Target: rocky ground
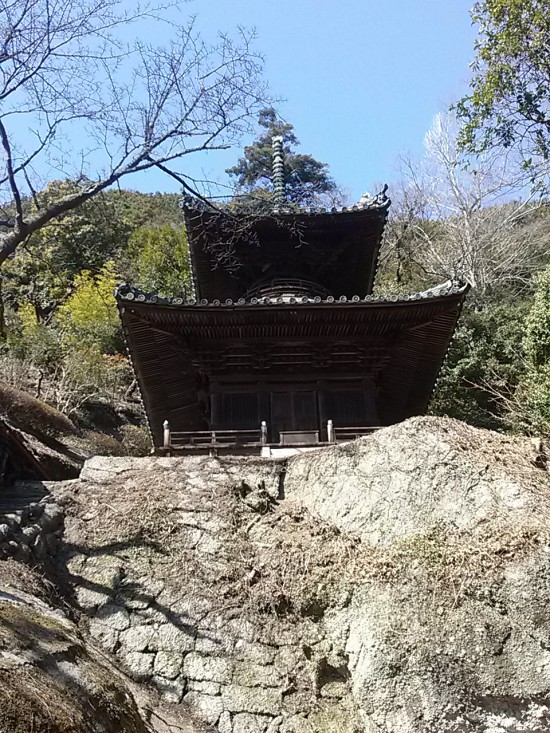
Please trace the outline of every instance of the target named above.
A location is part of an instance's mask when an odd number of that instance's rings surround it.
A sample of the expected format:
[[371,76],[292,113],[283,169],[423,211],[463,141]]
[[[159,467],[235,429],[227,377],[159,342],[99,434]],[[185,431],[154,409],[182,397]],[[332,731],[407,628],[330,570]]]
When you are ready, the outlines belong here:
[[[69,674],[80,679],[72,714],[89,726],[88,690],[97,690],[91,703],[98,712],[94,727],[35,727],[36,731],[88,730],[121,731],[153,730],[156,694],[172,715],[188,716],[164,730],[192,730],[201,723],[223,733],[320,733],[342,731],[374,733],[539,733],[550,730],[550,482],[543,450],[529,441],[478,430],[453,420],[416,418],[346,445],[326,448],[285,461],[245,458],[92,458],[78,480],[47,484],[46,509],[33,509],[0,529],[1,568],[44,567],[54,585],[30,599],[28,580],[0,578],[0,587],[17,600],[0,598],[0,674],[15,662],[48,680],[64,680],[55,663],[65,668],[68,656],[84,669]],[[8,603],[43,615],[54,614],[64,652],[46,649],[47,664],[27,658],[24,641],[14,648],[4,613]],[[104,720],[114,694],[118,701],[117,726]],[[0,698],[0,731],[34,729],[8,727]]]

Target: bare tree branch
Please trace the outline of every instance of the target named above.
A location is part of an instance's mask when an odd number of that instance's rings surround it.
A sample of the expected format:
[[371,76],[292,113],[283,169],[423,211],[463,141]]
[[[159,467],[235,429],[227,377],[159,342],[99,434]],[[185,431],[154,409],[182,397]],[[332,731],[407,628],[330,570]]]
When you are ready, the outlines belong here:
[[[261,80],[262,58],[252,49],[253,34],[239,30],[236,40],[223,35],[211,46],[199,36],[192,21],[174,29],[173,37],[160,47],[138,41],[128,42],[127,26],[145,18],[157,22],[163,8],[149,5],[132,10],[121,0],[0,0],[0,141],[4,151],[5,169],[0,171],[0,203],[7,211],[16,210],[15,225],[0,234],[0,266],[29,235],[54,219],[79,206],[128,175],[155,167],[174,176],[166,164],[197,152],[224,149],[236,141],[265,102],[265,89]],[[40,193],[39,174],[41,180],[59,177],[81,180],[78,191],[54,200]],[[186,186],[198,194],[185,175]],[[6,230],[11,217],[4,217]]]
[[7,176],[16,209],[16,221],[19,231],[22,232],[24,227],[23,212],[21,197],[16,181],[14,171],[12,153],[11,148],[6,130],[2,121],[0,119],[0,137],[4,151],[6,162],[7,172]]
[[404,157],[401,166],[404,182],[402,196],[409,208],[405,207],[409,228],[418,244],[417,251],[410,254],[432,279],[460,278],[473,286],[473,298],[482,299],[495,288],[507,284],[520,289],[531,283],[533,273],[541,269],[548,259],[548,249],[543,237],[536,234],[536,227],[529,228],[524,224],[547,204],[529,191],[527,175],[519,160],[514,159],[513,152],[492,150],[475,158],[468,158],[458,151],[456,122],[449,115],[438,115],[425,140],[425,157],[419,161]]

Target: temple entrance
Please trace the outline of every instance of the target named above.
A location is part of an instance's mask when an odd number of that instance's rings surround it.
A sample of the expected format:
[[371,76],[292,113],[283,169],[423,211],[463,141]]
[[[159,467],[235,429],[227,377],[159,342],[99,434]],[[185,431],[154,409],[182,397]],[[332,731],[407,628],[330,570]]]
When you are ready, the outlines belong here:
[[291,392],[271,392],[271,438],[272,442],[278,442],[280,432],[303,430],[319,430],[319,422],[317,402],[317,393],[313,391],[295,391]]

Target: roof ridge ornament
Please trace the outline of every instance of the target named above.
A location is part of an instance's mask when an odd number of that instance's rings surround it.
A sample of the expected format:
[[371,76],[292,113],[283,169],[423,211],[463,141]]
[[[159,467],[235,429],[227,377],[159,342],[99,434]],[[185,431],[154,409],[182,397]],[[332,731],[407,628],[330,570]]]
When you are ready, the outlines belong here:
[[284,163],[283,136],[274,136],[272,139],[272,163],[273,183],[274,199],[277,206],[285,204]]
[[381,191],[372,196],[369,192],[365,192],[361,197],[358,204],[358,208],[383,207],[389,207],[391,202],[387,195],[388,187],[389,189],[387,182],[383,187]]

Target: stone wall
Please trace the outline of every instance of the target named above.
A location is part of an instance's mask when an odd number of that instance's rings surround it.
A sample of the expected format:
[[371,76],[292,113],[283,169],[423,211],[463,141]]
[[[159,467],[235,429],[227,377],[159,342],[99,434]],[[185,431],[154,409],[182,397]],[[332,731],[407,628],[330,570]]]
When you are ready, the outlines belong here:
[[[284,464],[250,459],[150,459],[92,459],[86,466],[78,494],[72,485],[53,489],[58,501],[66,510],[66,542],[78,549],[68,554],[67,564],[79,606],[87,614],[89,634],[118,658],[135,679],[153,683],[168,701],[183,702],[194,714],[223,733],[311,733],[361,730],[350,688],[345,650],[327,636],[321,613],[304,595],[302,610],[286,607],[293,600],[283,596],[279,583],[258,592],[261,574],[293,585],[296,574],[308,573],[302,563],[311,561],[307,544],[311,538],[310,519],[297,509],[281,511],[277,503]],[[325,571],[312,573],[316,587],[323,582]],[[101,520],[110,532],[95,534]],[[148,537],[143,534],[147,526],[156,527]],[[318,536],[318,547],[326,540]]]
[[33,502],[19,511],[13,511],[4,514],[0,513],[0,560],[11,558],[24,563],[47,565],[52,562],[56,555],[63,533],[63,525],[64,515],[62,509],[56,505],[51,496],[47,496],[38,502]]
[[101,652],[82,635],[73,621],[59,608],[52,604],[51,588],[38,572],[27,565],[8,558],[0,561],[0,730],[6,733],[134,733],[198,733],[205,730],[189,718],[184,711],[159,700],[157,694],[133,683]]

